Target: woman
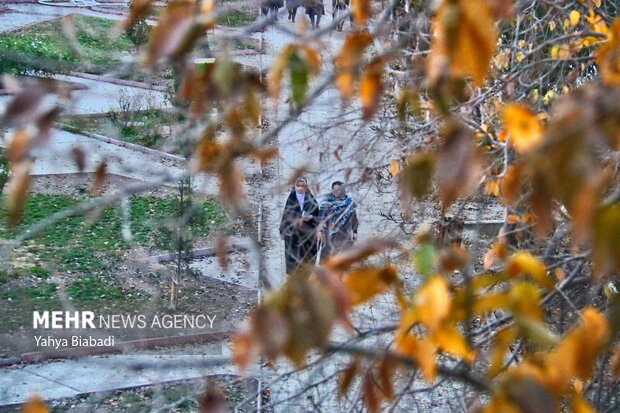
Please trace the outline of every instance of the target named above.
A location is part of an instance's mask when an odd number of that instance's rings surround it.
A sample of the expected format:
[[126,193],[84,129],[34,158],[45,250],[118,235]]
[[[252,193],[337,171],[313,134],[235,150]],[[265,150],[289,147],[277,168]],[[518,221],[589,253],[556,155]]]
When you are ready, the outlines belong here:
[[331,254],[350,248],[357,238],[357,233],[359,224],[356,212],[356,204],[349,195],[346,194],[343,182],[339,181],[334,181],[331,187],[331,193],[326,196],[320,205],[319,218],[321,225],[320,231],[318,237],[324,244],[321,253],[321,258],[324,258]]
[[287,199],[284,210],[280,226],[280,236],[285,242],[286,273],[290,275],[294,273],[301,264],[308,263],[313,264],[316,258],[317,248],[316,230],[318,223],[318,215],[319,211],[318,204],[312,193],[308,189],[307,178],[301,177],[296,180],[294,188]]

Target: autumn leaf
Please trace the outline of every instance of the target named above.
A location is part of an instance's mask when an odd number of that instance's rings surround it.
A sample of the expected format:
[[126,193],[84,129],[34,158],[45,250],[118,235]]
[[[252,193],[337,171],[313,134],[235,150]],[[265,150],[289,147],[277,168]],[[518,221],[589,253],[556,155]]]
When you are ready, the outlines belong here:
[[472,140],[473,133],[458,121],[450,120],[444,126],[442,133],[442,141],[437,156],[435,175],[444,211],[460,196],[466,195],[474,191],[480,181],[481,170],[480,159],[480,152]]
[[425,379],[428,383],[432,383],[434,381],[437,374],[437,367],[435,361],[435,356],[436,348],[431,342],[425,339],[419,339],[410,334],[403,337],[401,337],[397,343],[397,347],[400,353],[411,357],[417,364],[420,368]]
[[414,297],[414,305],[416,309],[417,319],[424,324],[431,330],[436,330],[442,322],[446,319],[450,312],[451,306],[451,300],[450,295],[446,281],[440,276],[432,276],[424,283],[416,293]]
[[369,16],[370,8],[370,0],[351,0],[351,13],[353,14],[355,23],[361,25],[365,24]]
[[576,26],[578,23],[580,19],[580,13],[576,10],[572,10],[569,14],[569,19],[571,26]]
[[355,360],[349,364],[339,376],[338,393],[339,396],[343,396],[347,392],[351,385],[359,368],[359,363]]
[[432,48],[429,60],[429,76],[432,80],[440,77],[441,64],[437,62],[442,59],[446,59],[453,77],[472,76],[475,86],[481,86],[484,82],[485,76],[497,45],[498,36],[493,15],[488,2],[484,0],[443,0],[437,11],[436,22],[436,33],[432,43]]
[[92,195],[98,195],[100,192],[104,184],[107,177],[107,162],[104,160],[102,160],[97,167],[94,174],[94,179],[90,191]]
[[225,413],[229,412],[229,406],[225,395],[221,388],[213,380],[209,380],[202,395],[201,396],[199,404],[199,413]]
[[360,63],[365,50],[372,42],[372,36],[366,31],[355,31],[348,34],[342,47],[334,60],[334,64],[336,71],[335,83],[340,92],[343,99],[348,101],[354,94],[354,83],[357,77],[357,67]]
[[517,336],[516,331],[512,328],[507,328],[498,332],[495,338],[491,353],[489,360],[490,366],[486,374],[490,377],[494,377],[501,372],[504,367],[504,362],[506,354],[510,349],[510,345],[513,343]]
[[528,276],[542,286],[548,289],[553,288],[553,280],[547,276],[547,271],[544,263],[527,251],[519,251],[510,257],[506,265],[506,274],[513,278],[520,276]]
[[463,335],[452,325],[446,325],[432,332],[432,340],[435,345],[444,352],[458,356],[469,362],[473,362],[475,358],[475,352],[471,351]]
[[363,119],[368,120],[373,116],[378,109],[382,92],[381,76],[383,71],[384,64],[383,59],[375,58],[367,65],[361,78],[360,83],[360,98],[362,109]]
[[344,280],[345,285],[350,295],[351,303],[354,306],[367,301],[390,287],[390,285],[397,281],[396,267],[391,265],[381,268],[369,268],[355,269],[348,273]]
[[596,411],[581,394],[574,394],[571,400],[571,405],[570,403],[572,413],[596,413]]
[[433,153],[429,152],[422,152],[411,155],[405,164],[401,173],[399,183],[402,189],[407,193],[419,199],[424,197],[431,192],[432,184],[432,178],[434,173],[435,163],[435,157]]
[[598,48],[595,54],[597,65],[603,81],[608,84],[619,84],[620,82],[620,18],[615,18],[611,24],[611,28],[608,34],[607,41],[601,44]]
[[42,398],[36,395],[30,397],[27,402],[23,405],[21,409],[22,413],[48,413],[49,411]]
[[393,176],[391,177],[395,177],[398,175],[399,171],[399,164],[398,160],[394,159],[390,161],[389,167],[390,173]]
[[370,238],[363,241],[356,243],[354,247],[350,249],[334,255],[329,258],[325,264],[326,267],[335,271],[345,271],[352,265],[371,255],[397,245],[394,241],[382,238]]
[[510,134],[510,141],[514,148],[520,153],[524,153],[537,145],[542,141],[543,135],[543,128],[535,114],[530,111],[526,106],[519,104],[508,104],[502,109],[501,116],[505,127]]
[[6,198],[5,200],[8,212],[8,221],[9,225],[16,225],[21,218],[23,206],[27,197],[27,193],[30,182],[30,170],[33,162],[24,159],[24,161],[11,165],[11,173],[6,190]]

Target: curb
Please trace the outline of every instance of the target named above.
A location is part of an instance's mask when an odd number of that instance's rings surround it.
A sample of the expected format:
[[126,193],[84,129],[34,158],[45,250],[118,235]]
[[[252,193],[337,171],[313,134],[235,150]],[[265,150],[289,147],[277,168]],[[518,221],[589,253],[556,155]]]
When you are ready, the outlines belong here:
[[200,342],[221,340],[230,337],[234,331],[232,329],[218,332],[201,333],[183,336],[162,337],[133,340],[119,343],[113,347],[107,346],[100,346],[71,348],[59,350],[25,353],[19,356],[4,359],[0,359],[0,367],[6,367],[18,364],[38,363],[46,360],[106,354],[123,353],[127,351],[157,347],[163,347]]
[[85,136],[107,143],[145,153],[151,155],[155,155],[165,159],[181,162],[185,162],[188,160],[181,156],[175,155],[154,149],[131,143],[89,132],[79,130],[71,126],[59,122],[55,122],[56,129],[59,130]]
[[153,91],[162,92],[166,92],[167,90],[166,86],[156,85],[151,85],[147,83],[129,80],[125,80],[101,75],[96,75],[87,73],[79,72],[69,71],[67,75],[70,76],[109,83],[124,86],[144,89]]
[[[181,256],[184,258],[191,258],[212,257],[217,255],[217,252],[215,248],[208,247],[206,248],[196,249],[189,253],[186,253]],[[163,254],[149,257],[150,260],[154,260],[160,263],[164,263],[169,262],[177,258],[178,254],[174,253],[170,254]],[[226,251],[226,253],[234,252],[239,251],[250,251],[250,247],[246,245],[240,244],[231,244]]]

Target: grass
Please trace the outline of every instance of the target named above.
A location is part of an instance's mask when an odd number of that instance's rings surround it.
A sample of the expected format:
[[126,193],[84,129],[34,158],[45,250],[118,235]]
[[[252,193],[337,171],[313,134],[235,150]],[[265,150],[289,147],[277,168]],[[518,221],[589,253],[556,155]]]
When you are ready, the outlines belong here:
[[252,11],[252,10],[246,7],[242,7],[241,9],[231,9],[219,17],[217,19],[217,24],[222,25],[233,27],[238,27],[247,25],[252,22],[256,19],[256,15]]
[[[130,199],[129,222],[133,238],[131,242],[122,238],[121,231],[123,222],[122,213],[119,208],[111,207],[98,211],[97,216],[68,218],[52,225],[27,243],[24,252],[34,255],[32,261],[41,264],[20,268],[15,281],[7,273],[0,278],[10,285],[1,287],[0,298],[0,326],[5,331],[29,325],[34,309],[62,309],[56,284],[49,283],[50,272],[59,271],[69,280],[66,285],[66,292],[77,308],[87,305],[89,309],[133,310],[145,303],[146,297],[136,290],[126,294],[115,275],[125,251],[135,244],[153,249],[161,239],[161,228],[177,211],[177,203],[173,197],[134,197]],[[5,226],[7,212],[4,207],[0,209],[0,237],[9,238],[45,217],[74,205],[78,200],[60,195],[34,194],[27,198],[22,224],[17,228],[9,228]],[[192,229],[195,236],[207,235],[213,226],[225,221],[225,216],[221,207],[212,200],[196,204],[206,219]]]
[[76,42],[71,44],[63,30],[62,20],[58,19],[33,25],[25,29],[0,35],[0,72],[18,72],[24,67],[38,70],[57,71],[73,70],[97,74],[101,74],[111,70],[119,65],[122,57],[135,52],[135,46],[125,34],[117,36],[111,34],[115,21],[96,17],[79,15],[72,15]]

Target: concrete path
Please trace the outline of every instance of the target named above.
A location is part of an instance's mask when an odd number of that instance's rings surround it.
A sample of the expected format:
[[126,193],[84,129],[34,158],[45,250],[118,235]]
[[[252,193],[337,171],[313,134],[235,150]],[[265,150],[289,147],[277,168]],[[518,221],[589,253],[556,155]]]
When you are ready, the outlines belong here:
[[222,359],[226,360],[226,356],[150,354],[126,355],[99,356],[80,359],[55,361],[2,369],[0,376],[0,406],[23,403],[36,393],[46,400],[73,397],[81,394],[131,388],[173,381],[194,379],[217,374],[238,374],[229,363],[222,363]]

